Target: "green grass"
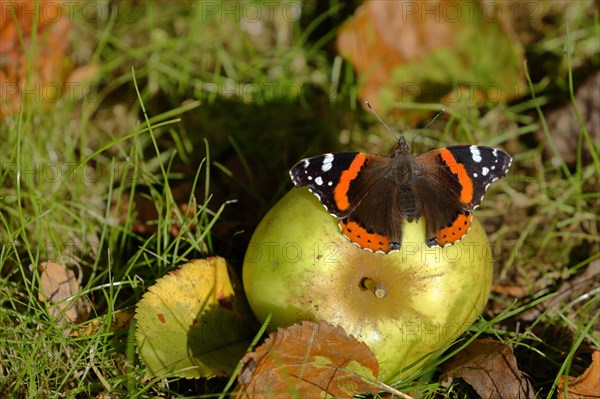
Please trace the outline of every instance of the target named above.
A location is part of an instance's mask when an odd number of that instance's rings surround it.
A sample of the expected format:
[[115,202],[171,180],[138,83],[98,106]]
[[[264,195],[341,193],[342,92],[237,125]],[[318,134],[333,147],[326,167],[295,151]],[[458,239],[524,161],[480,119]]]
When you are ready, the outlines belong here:
[[[286,170],[304,155],[347,149],[387,153],[395,140],[358,104],[356,83],[352,68],[329,48],[340,22],[353,10],[334,1],[326,11],[312,4],[298,22],[278,21],[261,36],[253,36],[235,23],[207,18],[201,3],[171,3],[168,7],[153,2],[133,5],[120,2],[120,13],[109,13],[108,4],[100,3],[102,13],[92,20],[77,12],[71,45],[73,59],[82,64],[98,64],[97,95],[45,104],[29,99],[14,115],[0,123],[0,398],[87,398],[109,393],[114,397],[217,397],[232,385],[225,379],[202,380],[148,379],[136,355],[132,327],[113,329],[115,311],[132,309],[153,281],[187,260],[212,255],[225,256],[239,272],[249,236],[266,211],[291,187]],[[430,398],[452,393],[453,397],[468,397],[474,393],[462,383],[443,388],[438,381],[442,363],[478,336],[494,337],[514,347],[521,369],[531,377],[539,397],[554,397],[560,375],[579,375],[589,364],[591,351],[600,349],[598,279],[546,309],[542,305],[558,293],[563,283],[598,265],[600,249],[598,234],[599,184],[598,138],[585,128],[573,96],[587,69],[598,69],[599,15],[587,15],[584,6],[571,11],[569,32],[563,22],[546,23],[540,40],[527,44],[530,94],[515,103],[452,107],[446,121],[437,121],[412,144],[415,153],[459,141],[501,146],[515,156],[510,176],[495,184],[478,213],[495,247],[495,282],[523,287],[527,295],[518,299],[494,293],[484,314],[447,352],[412,377],[394,386],[417,397]],[[84,295],[95,305],[89,320],[71,328],[92,328],[94,333],[68,337],[38,297],[40,277],[35,266],[51,258],[80,270]],[[563,159],[546,116],[552,105],[572,103],[579,125],[576,162],[570,165]],[[391,125],[411,138],[419,129],[404,120],[392,120]],[[396,108],[439,110],[440,104],[396,104]],[[584,144],[591,149],[591,161],[584,161]],[[526,312],[537,312],[532,320],[519,320]],[[197,210],[189,215],[180,205]],[[545,56],[558,62],[542,63]]]

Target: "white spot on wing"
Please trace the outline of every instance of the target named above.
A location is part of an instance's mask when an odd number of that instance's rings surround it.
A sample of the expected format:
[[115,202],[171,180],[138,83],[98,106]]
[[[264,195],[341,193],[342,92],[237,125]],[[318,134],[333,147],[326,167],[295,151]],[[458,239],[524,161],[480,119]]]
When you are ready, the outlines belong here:
[[484,167],[483,166],[482,171],[483,176],[487,176],[490,170],[486,167]]
[[473,145],[474,146],[470,146],[470,149],[472,156],[473,161],[478,163],[482,161],[482,159],[480,151],[478,147]]
[[303,162],[303,167],[306,168],[308,167],[310,163],[309,159],[304,159]]
[[293,169],[290,169],[289,174],[292,181],[295,186],[299,186],[299,182],[295,175],[294,174],[292,170]]
[[315,179],[315,183],[320,186],[323,184],[323,181],[321,176],[319,176]]
[[332,167],[332,163],[334,159],[334,155],[330,153],[324,156],[323,163],[321,169],[324,173],[325,172],[329,171]]

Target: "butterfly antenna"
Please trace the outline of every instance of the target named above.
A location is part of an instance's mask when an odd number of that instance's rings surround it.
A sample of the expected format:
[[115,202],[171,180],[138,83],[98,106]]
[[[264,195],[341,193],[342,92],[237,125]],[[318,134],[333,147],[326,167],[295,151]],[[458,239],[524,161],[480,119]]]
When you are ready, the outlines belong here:
[[418,133],[411,139],[410,143],[412,146],[412,143],[418,136],[422,134],[422,132],[430,126],[441,114],[445,112],[445,108],[442,108],[424,127],[420,129]]
[[365,101],[366,104],[370,110],[376,117],[384,126],[389,133],[397,140],[398,138],[396,135],[388,126],[376,112],[373,108],[369,102],[370,101]]

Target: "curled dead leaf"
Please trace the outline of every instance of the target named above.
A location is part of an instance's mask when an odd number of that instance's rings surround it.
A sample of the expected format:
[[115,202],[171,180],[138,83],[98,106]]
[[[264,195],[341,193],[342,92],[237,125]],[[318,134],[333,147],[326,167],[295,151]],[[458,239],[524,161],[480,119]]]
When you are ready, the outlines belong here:
[[523,71],[524,49],[517,39],[511,24],[501,17],[503,4],[496,2],[492,6],[498,13],[492,19],[485,13],[490,11],[490,4],[483,1],[467,2],[418,0],[414,1],[382,1],[366,0],[356,11],[353,17],[346,21],[339,31],[336,44],[341,55],[353,65],[359,77],[359,94],[362,100],[369,100],[377,110],[388,111],[392,102],[408,102],[412,101],[453,103],[490,101],[497,102],[513,100],[521,95],[525,88]]
[[519,370],[515,356],[511,347],[493,339],[478,339],[473,342],[455,356],[451,360],[445,367],[445,371],[441,378],[445,384],[449,384],[453,378],[461,378],[470,385],[482,398],[495,399],[513,398],[518,399],[535,399],[535,392],[529,381]]
[[526,288],[522,286],[514,285],[500,284],[496,283],[492,285],[492,292],[500,295],[504,295],[516,298],[521,298],[525,297],[528,293]]
[[379,366],[373,354],[367,346],[346,333],[343,329],[324,322],[316,323],[305,321],[285,329],[279,328],[276,333],[271,333],[264,343],[253,352],[246,355],[241,361],[243,365],[238,381],[239,397],[244,399],[336,397],[348,398],[362,392],[376,393],[382,389],[376,382]]
[[561,376],[558,382],[558,398],[563,399],[600,398],[600,351],[595,351],[592,356],[592,363],[585,372],[578,377],[568,377],[565,391],[565,378]]
[[[62,322],[73,322],[78,323],[87,320],[91,312],[92,306],[88,299],[84,297],[77,297],[81,290],[81,286],[74,271],[62,264],[51,262],[43,262],[38,265],[38,270],[40,274],[40,286],[38,294],[38,299],[46,304],[50,314],[53,318]],[[70,331],[65,331],[66,335]]]
[[[0,99],[5,106],[0,107],[0,120],[17,111],[22,103],[22,97],[33,95],[35,100],[48,104],[54,103],[61,95],[66,77],[73,67],[66,55],[69,49],[68,35],[72,26],[64,0],[15,0],[2,3],[2,25],[0,29],[0,81]],[[37,30],[35,36],[32,31],[35,26]],[[31,44],[35,37],[36,43]],[[35,50],[35,54],[29,53]]]

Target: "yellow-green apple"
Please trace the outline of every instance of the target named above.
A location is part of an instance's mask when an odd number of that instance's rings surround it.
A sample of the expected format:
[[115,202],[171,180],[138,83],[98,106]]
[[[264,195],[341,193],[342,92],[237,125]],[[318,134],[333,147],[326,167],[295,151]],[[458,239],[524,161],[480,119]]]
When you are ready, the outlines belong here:
[[492,257],[488,239],[481,225],[474,219],[469,233],[458,243],[443,248],[425,245],[425,227],[422,219],[415,223],[404,222],[401,251],[386,254],[369,252],[354,245],[341,234],[337,222],[306,188],[294,189],[285,196],[268,212],[255,231],[246,253],[243,270],[243,282],[250,306],[260,322],[271,316],[271,327],[284,326],[303,320],[322,320],[338,325],[371,348],[380,364],[379,378],[389,382],[408,375],[422,366],[428,355],[446,347],[468,328],[480,314],[488,299],[492,277]]

